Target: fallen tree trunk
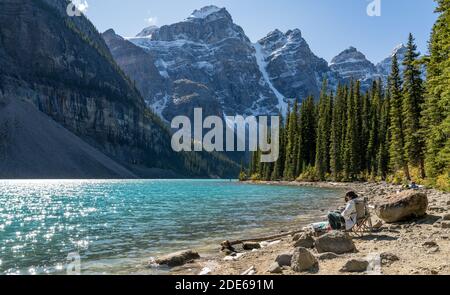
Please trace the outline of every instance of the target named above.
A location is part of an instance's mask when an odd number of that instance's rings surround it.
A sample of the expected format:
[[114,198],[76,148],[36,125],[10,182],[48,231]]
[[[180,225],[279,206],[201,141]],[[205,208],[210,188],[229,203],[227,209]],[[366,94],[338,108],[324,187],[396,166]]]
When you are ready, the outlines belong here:
[[224,248],[230,248],[231,246],[238,245],[250,242],[260,242],[273,240],[300,233],[304,233],[304,230],[297,230],[299,231],[294,231],[286,233],[271,236],[258,238],[241,240],[231,241],[226,241],[222,242],[221,246]]

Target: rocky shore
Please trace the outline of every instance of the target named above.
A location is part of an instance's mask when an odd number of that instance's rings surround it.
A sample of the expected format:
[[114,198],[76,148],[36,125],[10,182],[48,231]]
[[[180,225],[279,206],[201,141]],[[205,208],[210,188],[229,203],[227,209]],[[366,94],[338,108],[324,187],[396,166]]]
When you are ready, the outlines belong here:
[[[414,192],[410,200],[417,210],[422,210],[423,202],[418,205],[416,195],[426,195],[426,214],[422,216],[413,216],[397,222],[390,220],[384,221],[378,217],[375,208],[387,202],[398,203],[401,208],[406,207],[404,199],[396,201],[397,196],[408,195],[408,192],[400,194],[402,187],[381,183],[340,183],[258,182],[258,184],[275,185],[309,186],[329,188],[343,188],[356,191],[359,195],[368,198],[373,224],[378,224],[378,229],[359,237],[340,232],[333,232],[320,236],[310,234],[306,232],[260,243],[250,243],[244,246],[236,246],[236,253],[227,252],[208,257],[188,256],[196,259],[185,260],[183,265],[172,268],[170,274],[193,274],[236,275],[245,274],[256,275],[277,274],[292,275],[375,274],[398,275],[450,275],[450,194],[431,189],[423,188]],[[327,220],[325,215],[322,220],[317,220],[318,222]]]

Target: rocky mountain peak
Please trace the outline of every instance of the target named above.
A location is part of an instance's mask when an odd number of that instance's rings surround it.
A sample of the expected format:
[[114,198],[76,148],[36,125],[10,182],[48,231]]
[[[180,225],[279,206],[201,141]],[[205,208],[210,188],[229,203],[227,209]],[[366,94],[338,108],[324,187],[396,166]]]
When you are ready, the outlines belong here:
[[215,19],[220,18],[227,18],[231,20],[233,20],[231,16],[226,9],[227,8],[220,8],[216,6],[212,5],[208,6],[206,6],[198,10],[195,10],[188,18],[188,20],[207,20],[213,18]]
[[151,38],[153,33],[159,29],[159,27],[157,26],[152,25],[152,26],[147,27],[142,30],[141,32],[136,35],[136,37],[144,37]]
[[355,48],[355,47],[352,46],[347,49],[343,51],[335,57],[332,60],[330,65],[332,66],[336,66],[340,64],[346,63],[365,62],[363,63],[369,62],[366,58],[366,56]]
[[340,54],[333,58],[330,64],[330,68],[347,82],[352,79],[355,80],[360,80],[362,89],[368,89],[371,87],[373,80],[378,78],[379,74],[377,69],[374,64],[367,59],[365,55],[352,46],[345,50],[340,53]]
[[[196,10],[186,19],[180,22],[164,26],[158,29],[151,28],[151,41],[161,41],[168,42],[181,41],[181,40],[205,44],[210,44],[220,42],[228,38],[235,38],[250,43],[242,28],[232,22],[233,20],[231,16],[225,8],[219,8],[215,6],[207,6],[201,9]],[[148,34],[148,32],[143,32],[142,35]],[[136,38],[144,38],[140,35]]]
[[405,57],[405,56],[407,49],[405,45],[404,44],[400,44],[394,48],[390,56],[378,63],[376,67],[377,67],[378,72],[382,75],[386,77],[390,75],[391,71],[392,63],[392,58],[396,55],[399,62],[400,71],[403,72],[404,67],[402,63]]

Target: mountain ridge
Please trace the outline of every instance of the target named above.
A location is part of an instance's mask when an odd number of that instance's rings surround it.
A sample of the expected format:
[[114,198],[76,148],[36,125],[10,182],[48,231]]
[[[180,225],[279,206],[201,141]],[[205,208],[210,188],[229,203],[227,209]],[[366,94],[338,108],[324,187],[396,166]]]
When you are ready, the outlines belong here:
[[[139,47],[154,58],[154,63],[160,75],[153,75],[156,80],[163,79],[164,83],[154,82],[155,91],[151,92],[144,85],[145,70],[139,69],[139,59],[128,58],[122,53],[129,44],[122,44],[122,50],[114,46],[109,46],[113,55],[118,63],[138,86],[148,105],[166,121],[170,121],[176,115],[191,115],[185,111],[201,105],[209,110],[205,113],[213,115],[219,114],[228,115],[240,114],[247,115],[261,115],[285,113],[289,104],[296,100],[301,100],[310,95],[318,98],[323,79],[327,79],[330,90],[334,90],[339,83],[348,83],[353,79],[359,79],[363,90],[370,89],[373,81],[380,79],[386,82],[390,69],[388,69],[389,59],[384,60],[384,64],[374,64],[354,47],[341,51],[330,63],[314,54],[299,29],[293,29],[283,33],[277,28],[253,44],[241,27],[233,22],[233,18],[226,9],[215,6],[206,6],[193,12],[184,20],[158,28],[153,26],[145,28],[137,36],[123,39]],[[183,91],[176,90],[183,84]],[[180,97],[184,103],[179,105]]]

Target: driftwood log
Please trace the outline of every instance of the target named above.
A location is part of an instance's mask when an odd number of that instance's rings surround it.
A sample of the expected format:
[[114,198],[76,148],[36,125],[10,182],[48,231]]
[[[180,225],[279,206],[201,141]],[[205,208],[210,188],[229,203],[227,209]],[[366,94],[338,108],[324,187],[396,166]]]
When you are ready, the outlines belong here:
[[233,246],[251,242],[260,242],[274,240],[288,236],[293,235],[304,232],[304,230],[297,230],[299,231],[294,231],[276,235],[258,238],[249,239],[232,241],[228,241],[228,240],[221,243],[222,249],[232,249]]

